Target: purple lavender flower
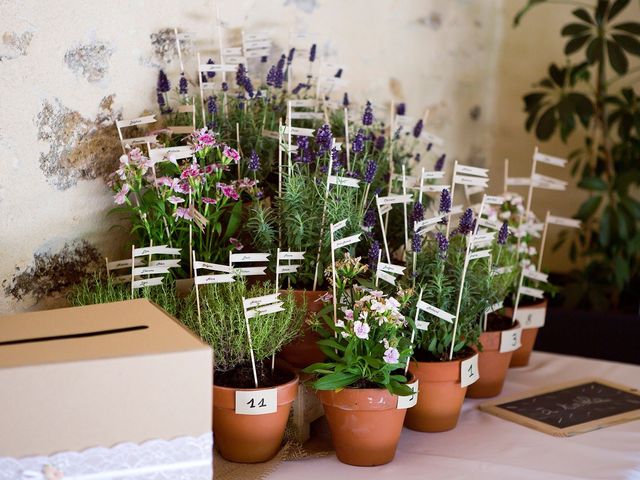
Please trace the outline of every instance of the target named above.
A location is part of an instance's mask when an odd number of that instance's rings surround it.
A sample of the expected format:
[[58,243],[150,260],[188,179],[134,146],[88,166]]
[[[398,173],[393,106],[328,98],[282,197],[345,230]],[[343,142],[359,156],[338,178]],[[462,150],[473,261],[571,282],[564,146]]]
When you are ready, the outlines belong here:
[[363,177],[363,181],[368,184],[372,183],[376,175],[377,171],[377,162],[374,160],[368,160],[366,164],[364,173]]
[[355,154],[360,153],[364,151],[364,131],[361,129],[359,129],[354,138],[352,145],[352,150]]
[[341,158],[340,157],[340,153],[337,148],[335,148],[335,147],[331,149],[331,155],[332,163],[334,171],[336,171],[341,167],[343,163]]
[[283,53],[280,58],[276,66],[276,70],[274,78],[274,86],[277,88],[282,88],[284,81],[284,72],[286,57]]
[[323,126],[318,129],[316,136],[316,143],[319,149],[319,155],[322,155],[327,152],[332,148],[333,139],[330,127],[328,124],[324,124]]
[[441,193],[440,198],[439,209],[439,213],[448,213],[451,211],[452,201],[451,195],[449,189],[444,189]]
[[376,212],[373,208],[369,208],[365,213],[363,219],[363,226],[366,228],[374,228],[377,222],[377,216]]
[[213,115],[218,112],[217,111],[217,107],[216,98],[215,96],[209,96],[207,100],[207,109],[209,114]]
[[371,102],[367,101],[364,111],[362,119],[362,124],[365,126],[369,126],[373,124],[374,119]]
[[434,143],[430,142],[428,143],[426,148],[427,152],[431,151],[431,150],[433,146],[433,144]]
[[343,69],[341,68],[339,68],[334,76],[336,78],[341,78],[343,71]]
[[[212,77],[213,79],[216,75],[216,72],[206,72],[206,76],[211,79]],[[215,63],[213,59],[209,58],[207,62],[207,64],[212,65],[216,64]]]
[[504,221],[498,233],[497,242],[500,246],[506,244],[507,239],[509,235],[508,221]]
[[421,160],[421,156],[419,152],[415,154],[414,159],[416,163],[419,163]]
[[251,154],[248,163],[248,169],[251,171],[255,172],[259,170],[260,168],[260,159],[254,149]]
[[186,95],[188,92],[188,82],[186,78],[182,72],[179,82],[179,93],[182,95]]
[[170,83],[164,71],[161,69],[159,72],[158,76],[157,85],[157,91],[160,92],[165,93],[170,91]]
[[439,253],[442,258],[446,257],[449,245],[449,241],[448,240],[444,234],[440,232],[436,232],[435,236],[437,241],[438,241],[438,245]]
[[466,235],[472,232],[474,228],[474,222],[473,213],[472,209],[468,208],[464,213],[460,219],[459,224],[457,229],[459,234]]
[[385,135],[379,135],[375,140],[375,141],[374,145],[375,149],[380,151],[384,149],[386,140],[384,136]]
[[412,252],[417,253],[421,252],[422,246],[422,240],[421,235],[416,232],[413,237],[412,240]]
[[222,82],[221,87],[223,92],[229,91],[228,90],[229,87],[227,82]]
[[435,171],[442,171],[446,158],[446,154],[442,154],[435,163],[434,168]]
[[413,132],[413,136],[416,138],[420,137],[421,132],[422,134],[423,126],[423,120],[421,119],[419,119],[414,127]]
[[245,66],[243,65],[245,64],[239,64],[236,73],[236,83],[239,87],[244,88],[245,79],[247,75],[247,71]]
[[314,62],[316,58],[316,51],[317,47],[315,43],[311,46],[309,54],[309,62]]
[[348,94],[345,91],[343,98],[343,107],[348,107],[350,103],[349,100]]
[[292,63],[295,53],[295,48],[291,48],[288,54],[287,61],[287,65],[289,65]]
[[266,78],[266,82],[268,86],[274,86],[276,81],[277,75],[277,67],[273,64],[270,68]]
[[417,222],[423,220],[424,216],[424,208],[421,202],[418,201],[414,203],[413,208],[412,217],[414,222]]
[[380,243],[374,240],[371,244],[368,254],[368,265],[370,270],[375,271],[377,268],[378,258],[380,251]]
[[157,92],[157,102],[159,106],[161,111],[164,111],[164,108],[166,104],[164,96],[162,92],[158,91]]
[[403,101],[402,103],[397,104],[396,109],[396,114],[399,115],[405,115],[406,109],[406,105]]
[[292,89],[292,93],[293,95],[297,95],[300,91],[301,89],[306,87],[308,85],[305,83],[301,83],[303,82],[299,83]]
[[260,62],[262,63],[266,63],[268,60],[268,56],[263,56],[260,58]]

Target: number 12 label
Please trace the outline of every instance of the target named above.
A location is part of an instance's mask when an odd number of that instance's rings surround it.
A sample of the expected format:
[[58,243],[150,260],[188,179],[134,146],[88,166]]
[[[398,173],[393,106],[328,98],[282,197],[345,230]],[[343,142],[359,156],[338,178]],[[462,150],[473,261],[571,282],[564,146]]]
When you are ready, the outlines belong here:
[[464,388],[474,383],[479,379],[478,360],[478,354],[461,362],[461,388]]
[[277,411],[277,391],[276,387],[271,389],[249,390],[242,390],[236,391],[235,406],[235,413],[247,415],[260,415],[274,413]]

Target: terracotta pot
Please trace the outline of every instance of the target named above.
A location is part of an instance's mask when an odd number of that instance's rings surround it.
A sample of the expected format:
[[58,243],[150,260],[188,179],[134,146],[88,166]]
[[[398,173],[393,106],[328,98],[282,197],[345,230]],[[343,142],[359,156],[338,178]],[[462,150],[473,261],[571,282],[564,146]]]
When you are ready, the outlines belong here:
[[235,401],[236,391],[253,389],[238,389],[213,385],[213,428],[215,439],[215,443],[221,455],[226,459],[234,462],[249,463],[256,463],[268,461],[276,455],[281,446],[292,403],[296,397],[298,388],[299,377],[289,369],[293,377],[290,381],[277,387],[277,412],[261,415],[235,414]]
[[300,336],[295,340],[283,348],[278,357],[295,367],[303,369],[314,363],[325,361],[325,356],[319,348],[316,342],[320,340],[320,336],[310,328],[306,321],[310,316],[310,314],[320,311],[325,304],[317,300],[328,292],[317,290],[317,291],[293,290],[294,297],[298,305],[302,305],[306,301],[308,314],[305,319]]
[[393,460],[407,409],[397,409],[397,396],[391,394],[385,389],[366,389],[346,388],[339,391],[317,391],[318,396],[322,402],[331,433],[333,443],[337,457],[341,462],[356,466],[373,466],[386,464]]
[[[522,338],[521,340],[522,346],[514,352],[510,363],[510,367],[523,367],[528,365],[531,353],[533,349],[538,332],[539,327],[528,327],[529,324],[539,324],[540,318],[545,319],[548,301],[544,299],[537,303],[532,305],[518,307],[517,319],[523,327]],[[509,309],[508,315],[512,315],[512,309]]]
[[[480,335],[480,342],[482,346],[482,350],[478,356],[478,361],[479,379],[467,388],[467,397],[472,398],[487,398],[496,396],[500,394],[502,390],[513,352],[500,352],[501,336],[504,330],[500,331],[484,332]],[[520,328],[519,323],[515,322],[513,326],[506,330],[512,330]]]
[[419,380],[419,393],[416,405],[408,410],[405,421],[405,426],[410,429],[423,432],[440,432],[453,429],[457,424],[467,389],[460,386],[460,363],[467,358],[458,360],[439,362],[421,362],[411,361],[409,369],[412,375]]

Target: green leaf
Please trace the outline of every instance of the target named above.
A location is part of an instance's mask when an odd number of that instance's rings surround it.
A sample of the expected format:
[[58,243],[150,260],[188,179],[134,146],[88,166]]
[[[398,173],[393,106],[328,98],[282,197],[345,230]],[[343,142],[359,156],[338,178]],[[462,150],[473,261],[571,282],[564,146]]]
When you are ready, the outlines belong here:
[[617,0],[615,1],[614,1],[608,13],[607,18],[609,20],[611,20],[627,7],[630,1],[631,0]]
[[588,25],[581,23],[569,23],[562,29],[561,34],[563,36],[578,36],[584,34],[592,29],[592,27]]
[[345,387],[354,383],[360,378],[360,375],[354,373],[344,372],[335,373],[324,376],[313,383],[314,388],[318,390],[334,390]]
[[605,14],[609,5],[609,1],[607,0],[598,0],[594,17],[595,17],[595,19],[598,24],[602,24],[603,20],[604,20]]
[[624,22],[626,23],[621,23],[613,26],[614,29],[621,30],[632,34],[639,35],[640,35],[640,23],[634,22]]
[[237,201],[231,210],[231,214],[228,222],[226,231],[225,232],[224,239],[227,240],[233,236],[239,227],[241,223],[242,215],[242,209],[243,205],[241,201]]
[[555,130],[557,124],[556,113],[556,107],[549,107],[543,114],[540,118],[537,125],[536,130],[536,135],[538,139],[543,140],[548,140],[553,134]]
[[608,189],[608,185],[602,178],[598,177],[585,177],[579,182],[578,187],[589,190],[605,191]]
[[619,74],[624,74],[628,69],[628,61],[622,49],[615,43],[611,41],[607,41],[607,47],[609,59],[612,68]]
[[525,6],[520,10],[519,10],[514,18],[514,26],[518,26],[522,18],[530,9],[536,5],[541,4],[546,2],[548,0],[529,0]]
[[584,221],[591,217],[597,210],[602,200],[602,195],[596,195],[589,198],[584,202],[581,205],[576,215],[577,218]]
[[590,64],[593,64],[600,61],[602,54],[603,46],[603,42],[601,38],[594,38],[590,43],[587,49],[586,56],[587,54],[587,59]]
[[564,51],[565,55],[569,55],[577,51],[584,46],[585,43],[591,38],[592,38],[590,34],[581,36],[577,36],[568,41],[565,46]]
[[614,261],[614,274],[616,281],[617,289],[622,290],[629,279],[630,275],[630,271],[628,262],[620,255],[616,255]]
[[607,207],[604,211],[602,215],[600,220],[599,241],[603,247],[607,247],[609,244],[611,236],[611,207]]
[[616,43],[626,51],[633,55],[640,56],[640,41],[633,37],[629,35],[619,34],[613,34],[612,36]]
[[579,8],[572,11],[573,15],[582,20],[593,25],[595,25],[595,23],[588,12],[584,9],[583,8]]
[[339,344],[336,340],[332,338],[327,338],[329,339],[324,339],[317,341],[317,345],[324,346],[339,350],[340,351],[344,351],[346,350],[345,346]]

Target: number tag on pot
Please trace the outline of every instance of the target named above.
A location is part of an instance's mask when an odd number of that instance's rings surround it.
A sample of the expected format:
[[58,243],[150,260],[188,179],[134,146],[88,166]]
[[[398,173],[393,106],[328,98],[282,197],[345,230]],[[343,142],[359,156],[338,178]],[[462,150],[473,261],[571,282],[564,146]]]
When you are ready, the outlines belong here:
[[397,409],[407,409],[412,407],[416,405],[418,396],[418,387],[420,381],[416,380],[412,383],[407,385],[414,393],[413,395],[405,396],[398,396]]
[[517,349],[521,346],[521,338],[522,328],[503,331],[501,334],[500,352],[509,352],[513,351]]
[[461,388],[464,388],[474,383],[479,379],[478,360],[478,356],[477,354],[472,357],[461,362]]
[[515,320],[518,320],[522,326],[526,329],[531,328],[541,327],[545,325],[546,309],[544,308],[530,308],[524,307],[518,309]]
[[235,406],[235,414],[254,415],[260,415],[274,413],[277,411],[277,391],[276,387],[271,389],[251,390],[236,391]]

